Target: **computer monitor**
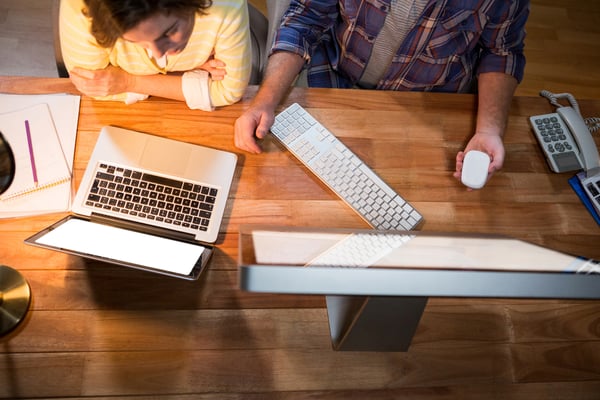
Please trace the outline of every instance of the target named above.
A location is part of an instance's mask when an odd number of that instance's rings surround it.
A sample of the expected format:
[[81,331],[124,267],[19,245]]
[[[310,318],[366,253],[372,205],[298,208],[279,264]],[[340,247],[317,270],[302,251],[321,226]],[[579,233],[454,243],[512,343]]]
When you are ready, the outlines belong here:
[[[403,351],[407,349],[426,303],[428,297],[484,297],[507,298],[592,299],[600,299],[600,265],[597,261],[571,255],[506,236],[482,234],[438,233],[415,231],[390,232],[369,230],[321,229],[250,225],[241,227],[239,269],[241,290],[267,293],[326,295],[331,334],[335,349],[362,350],[386,350]],[[391,337],[378,336],[377,330],[389,332]]]

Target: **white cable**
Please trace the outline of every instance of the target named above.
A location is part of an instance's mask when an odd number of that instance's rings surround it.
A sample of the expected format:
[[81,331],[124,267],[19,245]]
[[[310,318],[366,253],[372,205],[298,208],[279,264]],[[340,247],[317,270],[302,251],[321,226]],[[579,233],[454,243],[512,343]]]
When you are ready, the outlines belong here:
[[589,117],[591,118],[586,118],[584,121],[588,127],[588,128],[592,134],[600,130],[600,118],[596,117]]
[[[559,103],[558,99],[567,99],[570,104],[572,108],[576,110],[578,114],[582,115],[581,114],[578,103],[572,94],[568,93],[563,93],[555,94],[546,90],[540,91],[540,96],[547,98],[551,104],[558,108],[565,107]],[[585,118],[584,121],[588,128],[591,133],[593,133],[600,130],[600,118],[597,117]]]
[[556,107],[565,107],[557,101],[564,98],[568,100],[572,108],[573,108],[580,114],[579,106],[576,100],[572,94],[568,93],[563,93],[555,94],[546,90],[542,90],[539,95],[546,98],[550,101],[550,103]]

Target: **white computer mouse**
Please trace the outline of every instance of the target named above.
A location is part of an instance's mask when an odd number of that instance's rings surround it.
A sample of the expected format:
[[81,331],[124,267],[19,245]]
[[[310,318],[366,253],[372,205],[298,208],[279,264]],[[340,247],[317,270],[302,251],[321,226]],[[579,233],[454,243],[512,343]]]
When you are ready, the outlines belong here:
[[476,150],[472,150],[467,152],[464,158],[462,167],[461,182],[466,186],[475,189],[480,189],[485,185],[487,178],[490,161],[490,157],[486,153]]

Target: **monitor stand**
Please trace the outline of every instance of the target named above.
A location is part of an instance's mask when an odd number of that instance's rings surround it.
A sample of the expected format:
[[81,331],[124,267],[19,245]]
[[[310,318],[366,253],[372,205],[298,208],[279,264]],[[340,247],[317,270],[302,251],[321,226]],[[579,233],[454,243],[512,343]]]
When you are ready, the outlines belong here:
[[428,297],[397,297],[375,296],[362,297],[354,296],[326,296],[326,300],[332,344],[334,349],[340,351],[358,351],[407,352],[427,302]]

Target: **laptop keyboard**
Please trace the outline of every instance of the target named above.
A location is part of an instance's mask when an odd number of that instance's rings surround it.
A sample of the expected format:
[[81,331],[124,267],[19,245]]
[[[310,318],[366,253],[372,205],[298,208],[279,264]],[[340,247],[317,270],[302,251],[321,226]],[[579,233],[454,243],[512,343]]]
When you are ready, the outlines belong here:
[[89,190],[86,200],[85,205],[97,209],[99,213],[178,230],[195,231],[207,231],[209,226],[214,205],[218,192],[217,188],[197,183],[160,175],[139,169],[135,169],[101,162],[96,167],[95,178]]

